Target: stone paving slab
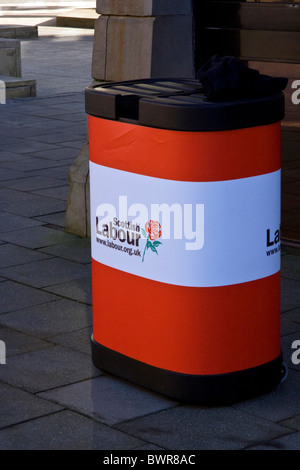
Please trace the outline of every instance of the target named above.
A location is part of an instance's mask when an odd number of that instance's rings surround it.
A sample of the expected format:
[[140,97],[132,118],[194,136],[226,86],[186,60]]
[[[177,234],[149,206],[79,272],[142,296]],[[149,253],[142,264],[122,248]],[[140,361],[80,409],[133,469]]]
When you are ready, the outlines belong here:
[[[9,135],[2,135],[1,140],[1,144],[2,148],[3,148],[10,145],[15,144],[18,142],[23,142],[22,139],[18,139],[17,137]],[[9,150],[5,150],[8,152],[9,152]]]
[[35,227],[42,224],[40,223],[42,222],[35,220],[29,219],[20,215],[6,213],[4,212],[0,214],[0,238],[3,233],[26,228]]
[[268,441],[293,432],[290,428],[272,423],[267,420],[249,415],[231,407],[209,408],[190,406],[182,406],[140,418],[117,426],[117,428],[136,437],[171,450],[238,450],[260,441]]
[[[82,141],[82,139],[72,132],[68,133],[67,131],[63,132],[59,132],[45,135],[42,135],[36,138],[36,141],[38,141],[42,143],[47,143],[51,144],[64,143],[72,141],[72,139],[74,139]],[[85,136],[83,136],[83,139],[85,139]],[[49,153],[53,150],[52,148]],[[82,145],[84,142],[83,140]]]
[[[283,315],[282,314],[281,323],[281,335],[283,338],[293,333],[294,333],[298,332],[299,328],[299,324],[296,322],[291,321],[286,318],[285,318],[287,314]],[[285,348],[288,349],[288,348],[289,347]]]
[[[22,74],[24,78],[32,77],[33,73],[37,81],[37,96],[40,97],[55,95],[68,92],[81,92],[91,81],[91,73],[92,51],[91,45],[94,32],[93,30],[84,30],[69,28],[55,28],[55,34],[53,28],[49,27],[39,27],[39,41],[28,41],[22,45],[22,55],[23,67]],[[42,57],[40,51],[43,46],[44,56]],[[68,67],[66,67],[66,61],[67,59]],[[53,67],[48,66],[53,63]]]
[[298,307],[300,303],[300,282],[295,280],[282,277],[281,286],[281,311],[284,312],[294,309]]
[[9,168],[1,168],[0,175],[0,182],[2,181],[6,181],[12,179],[18,178],[22,178],[24,177],[24,173],[22,171],[14,170],[13,170]]
[[5,162],[19,160],[23,157],[20,156],[20,154],[15,153],[5,150],[7,151],[3,152],[1,150],[0,159],[0,163]]
[[8,450],[95,450],[104,450],[108,449],[112,450],[116,450],[120,449],[125,450],[135,449],[144,444],[144,442],[127,434],[108,427],[88,418],[69,410],[64,410],[59,412],[4,429],[0,430],[1,450]]
[[[32,171],[37,169],[58,168],[59,166],[63,166],[66,162],[66,158],[62,159],[59,161],[52,161],[49,159],[42,159],[31,156],[34,152],[38,151],[37,147],[31,154],[30,156],[26,156],[21,159],[17,162],[5,163],[2,164],[2,168],[18,169],[25,172]],[[25,144],[21,143],[20,146]],[[43,151],[43,149],[40,150]]]
[[282,257],[282,269],[285,273],[285,278],[289,278],[295,280],[300,281],[300,268],[299,257],[291,255],[287,255]]
[[275,439],[269,442],[267,442],[263,445],[253,446],[254,447],[249,447],[250,450],[299,450],[300,446],[300,432],[296,432],[298,433],[292,433],[277,439]]
[[63,243],[60,243],[39,249],[39,252],[59,257],[80,263],[87,264],[91,262],[91,244],[89,238],[75,238],[72,240],[70,240]]
[[234,405],[234,408],[247,413],[250,415],[260,417],[272,422],[278,422],[287,419],[300,412],[299,392],[300,382],[300,373],[292,370],[289,370],[288,376],[284,383],[275,388],[272,392],[266,395]]
[[91,354],[91,346],[92,326],[88,326],[90,327],[83,328],[79,330],[69,332],[57,335],[51,337],[51,341],[56,344],[66,347],[73,349],[71,350],[79,351],[85,354],[87,354],[90,358]]
[[27,307],[41,304],[52,300],[56,300],[57,296],[28,286],[17,283],[13,281],[8,281],[6,280],[0,284],[0,296],[1,300],[0,307],[0,314],[9,312],[23,308]]
[[292,428],[296,430],[300,431],[300,414],[298,414],[289,419],[282,421],[282,424]]
[[58,106],[59,105],[53,106],[35,106],[34,109],[31,109],[30,112],[32,116],[44,117],[49,118],[56,118],[61,115],[72,114],[73,114],[73,118],[72,123],[76,117],[75,118],[74,113],[75,111],[80,113],[81,117],[84,110],[83,106],[80,104],[76,103],[76,107],[73,102],[72,104],[71,102],[72,107],[69,110],[69,108],[62,105]]
[[59,299],[39,305],[0,315],[0,324],[33,337],[44,339],[67,332],[69,333],[92,325],[92,312],[91,307],[84,304],[61,298]]
[[[63,165],[50,168],[44,168],[40,169],[32,170],[28,172],[28,176],[47,176],[59,179],[65,181],[67,180],[70,169],[71,164],[75,161],[71,158],[69,163],[64,163]],[[52,211],[51,213],[55,212],[59,212],[57,211]],[[64,209],[65,211],[65,206]],[[43,214],[38,214],[41,215]]]
[[[30,336],[24,332],[18,332],[13,328],[11,329],[4,326],[0,323],[0,336],[2,341],[4,341],[7,346],[6,349],[6,357],[8,358],[12,356],[34,351],[45,348],[49,346],[48,342],[41,339]],[[0,315],[0,320],[1,320],[4,315]]]
[[7,188],[16,189],[20,191],[33,191],[44,188],[48,188],[60,186],[62,184],[61,180],[55,178],[43,177],[28,177],[26,178],[22,178],[14,180],[10,180],[2,182],[2,186]]
[[49,389],[63,386],[89,379],[100,374],[93,366],[89,356],[78,351],[74,351],[68,348],[57,345],[51,345],[45,348],[7,358],[6,366],[0,368],[0,381],[22,389],[35,394]]
[[51,198],[47,198],[42,196],[32,195],[30,199],[31,204],[25,203],[6,203],[0,204],[0,210],[10,213],[20,215],[31,217],[38,216],[42,215],[61,211],[65,209],[65,202],[57,199]]
[[34,196],[31,194],[12,189],[7,188],[3,188],[1,189],[0,190],[0,197],[2,207],[4,203],[26,203],[31,204],[29,203],[34,202]]
[[[62,129],[62,126],[69,127],[73,124],[69,122],[62,124],[58,124],[56,120],[43,118],[44,119],[37,119],[37,118],[30,122],[26,121],[22,123],[22,138],[26,139],[27,134],[33,135],[35,131],[39,136],[41,132],[42,133],[53,133],[55,129]],[[12,117],[10,121],[5,117],[5,119],[2,119],[0,127],[0,135],[10,135],[15,137],[20,138],[20,128],[18,125],[14,125],[14,118]],[[13,102],[12,100],[9,104]]]
[[[83,141],[81,137],[80,139],[70,140],[66,142],[62,142],[62,146],[67,147],[67,148],[70,147],[78,150],[78,154],[79,152],[79,151],[82,147],[83,146]],[[84,142],[85,144],[86,142],[86,141]]]
[[[51,257],[51,255],[46,253],[40,252],[15,245],[11,244],[2,244],[0,247],[0,268],[3,268],[12,266],[16,266],[34,261],[37,261]],[[1,221],[1,214],[0,219]]]
[[20,420],[24,421],[28,421],[32,419],[35,419],[41,416],[56,412],[62,409],[62,407],[52,402],[47,401],[37,396],[34,397],[27,392],[23,391],[2,383],[0,386],[0,403],[5,403],[8,405],[1,410],[1,418],[0,429],[20,422]]
[[32,190],[32,194],[35,194],[62,200],[65,202],[68,194],[69,189],[69,185],[63,185],[61,186],[57,186],[54,188],[46,188],[33,191]]
[[154,413],[177,406],[175,402],[123,381],[106,376],[102,376],[61,388],[52,390],[39,394],[40,396],[77,411],[84,415],[89,416],[105,424],[112,425]]
[[8,233],[0,233],[0,240],[5,241],[28,248],[34,249],[51,246],[55,244],[64,242],[69,241],[75,238],[75,236],[67,233],[42,226],[37,226],[39,227],[29,228],[11,231]]
[[92,294],[91,279],[88,277],[85,279],[76,280],[56,285],[52,286],[47,286],[44,290],[51,293],[64,297],[81,302],[83,302],[89,305],[92,305]]
[[48,214],[40,216],[34,217],[33,220],[38,220],[48,224],[51,226],[54,226],[59,230],[65,229],[65,221],[66,217],[65,215],[65,211],[61,211],[56,213]]
[[284,318],[289,319],[292,321],[297,322],[295,323],[300,323],[300,307],[293,309],[288,311],[284,313]]
[[82,279],[90,277],[90,267],[88,266],[79,265],[71,261],[54,258],[50,258],[26,264],[0,269],[0,275],[5,278],[25,284],[33,287],[40,288],[64,283],[68,281]]
[[35,152],[31,154],[33,157],[41,159],[58,161],[58,164],[56,164],[52,167],[60,166],[59,162],[63,161],[63,163],[68,159],[74,159],[77,157],[78,153],[77,149],[62,147],[59,148],[50,150],[42,151]]

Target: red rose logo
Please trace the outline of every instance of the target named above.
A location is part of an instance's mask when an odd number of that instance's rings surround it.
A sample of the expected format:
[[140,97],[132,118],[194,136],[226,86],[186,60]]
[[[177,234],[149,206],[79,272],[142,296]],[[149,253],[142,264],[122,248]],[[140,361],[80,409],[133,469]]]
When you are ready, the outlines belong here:
[[156,253],[158,255],[157,247],[162,244],[158,239],[160,238],[162,234],[160,222],[151,220],[145,224],[145,230],[142,228],[141,230],[143,235],[147,240],[144,251],[143,255],[142,262],[144,261],[145,254],[148,249],[150,248],[152,252]]
[[161,237],[161,227],[160,223],[156,221],[151,220],[145,224],[145,229],[149,236],[150,240],[154,241]]

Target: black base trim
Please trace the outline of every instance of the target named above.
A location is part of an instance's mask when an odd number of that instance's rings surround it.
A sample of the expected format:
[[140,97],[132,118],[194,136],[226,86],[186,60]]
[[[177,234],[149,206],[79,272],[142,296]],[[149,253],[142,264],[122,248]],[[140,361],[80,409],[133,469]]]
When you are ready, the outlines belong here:
[[158,368],[138,361],[103,346],[95,341],[92,336],[92,357],[93,363],[98,369],[112,374],[163,395],[181,402],[200,403],[210,405],[227,404],[243,400],[269,392],[281,381],[285,373],[281,354],[271,362],[249,369],[230,373],[215,375],[196,375],[184,374]]

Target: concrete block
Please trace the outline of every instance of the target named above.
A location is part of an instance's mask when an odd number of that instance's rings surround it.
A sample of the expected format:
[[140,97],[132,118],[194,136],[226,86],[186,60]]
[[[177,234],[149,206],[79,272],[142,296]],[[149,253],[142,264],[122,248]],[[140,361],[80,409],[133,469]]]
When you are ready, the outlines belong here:
[[21,55],[20,40],[12,39],[6,39],[0,38],[0,75],[20,77],[22,76],[21,71]]
[[173,15],[171,16],[128,17],[122,16],[101,16],[97,22],[95,33],[92,73],[92,77],[97,80],[117,81],[156,77],[194,77],[193,30],[193,15]]
[[105,80],[106,58],[106,48],[107,34],[108,16],[100,16],[95,23],[95,27],[93,48],[92,65],[92,77],[97,77],[98,80]]
[[177,77],[194,78],[194,48],[193,25],[193,15],[177,15],[173,16],[157,16],[154,23],[152,46],[151,77]]
[[141,18],[137,17],[128,17],[110,16],[108,23],[105,80],[113,81],[137,79],[151,76],[152,40],[153,31],[154,17]]
[[0,36],[1,38],[12,39],[31,39],[38,38],[38,27],[36,26],[16,26],[0,25]]
[[193,11],[192,0],[119,0],[97,0],[96,11],[100,14],[109,15],[132,16],[152,16],[163,15],[186,14],[191,14]]
[[89,175],[89,147],[87,143],[81,150],[79,155],[69,170],[69,190],[66,209],[66,232],[72,233],[84,237],[90,236],[90,198]]
[[6,100],[19,98],[32,97],[36,96],[36,80],[24,79],[20,77],[8,77],[0,75],[0,83],[3,83],[5,86],[5,96]]

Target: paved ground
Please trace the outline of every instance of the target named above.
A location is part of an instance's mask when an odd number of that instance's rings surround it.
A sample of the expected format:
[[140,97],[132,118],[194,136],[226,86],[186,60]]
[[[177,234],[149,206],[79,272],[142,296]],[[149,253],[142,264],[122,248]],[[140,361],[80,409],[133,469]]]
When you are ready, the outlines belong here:
[[83,30],[64,30],[50,26],[40,28],[40,39],[22,41],[23,75],[38,79],[38,97],[11,101],[0,108],[0,338],[6,345],[6,364],[0,364],[0,449],[98,449],[113,450],[144,449],[191,450],[214,449],[300,449],[300,366],[291,362],[293,340],[300,340],[300,250],[294,247],[284,248],[282,256],[282,346],[289,373],[287,380],[266,396],[224,407],[191,406],[175,402],[102,373],[92,366],[90,351],[90,338],[92,327],[90,256],[90,241],[64,232],[66,199],[68,190],[68,170],[86,139],[86,117],[84,111],[84,87],[90,83],[92,32]]

